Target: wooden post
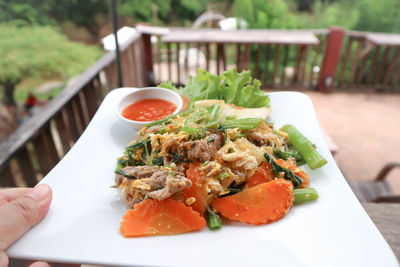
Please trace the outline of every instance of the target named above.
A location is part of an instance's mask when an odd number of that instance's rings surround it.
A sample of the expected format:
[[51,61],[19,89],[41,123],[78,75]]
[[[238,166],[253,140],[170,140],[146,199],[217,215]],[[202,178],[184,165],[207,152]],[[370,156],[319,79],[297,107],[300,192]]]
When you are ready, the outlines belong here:
[[332,27],[328,30],[330,31],[326,42],[326,48],[323,60],[323,62],[319,77],[318,86],[318,90],[323,91],[330,91],[333,89],[334,81],[336,74],[337,69],[340,58],[343,41],[345,34],[344,29],[337,27]]
[[154,83],[154,76],[153,63],[152,46],[151,39],[151,35],[146,34],[142,34],[143,41],[144,47],[145,60],[146,68],[147,79],[146,84],[153,85]]

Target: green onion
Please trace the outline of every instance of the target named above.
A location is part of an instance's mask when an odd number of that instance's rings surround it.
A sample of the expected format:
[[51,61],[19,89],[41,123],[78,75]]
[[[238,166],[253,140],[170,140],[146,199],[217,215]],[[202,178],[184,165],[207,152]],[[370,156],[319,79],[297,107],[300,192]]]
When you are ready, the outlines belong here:
[[222,179],[230,177],[230,175],[226,172],[224,172],[219,174],[218,173],[217,178],[218,180],[222,180]]
[[246,118],[242,119],[228,120],[225,122],[226,128],[238,128],[242,130],[249,130],[254,129],[258,127],[262,121],[262,119],[260,118]]
[[194,101],[190,101],[188,106],[187,109],[188,110],[190,110],[194,108]]
[[305,160],[312,170],[319,168],[325,165],[327,162],[316,150],[314,145],[303,135],[292,125],[284,125],[281,130],[289,135],[289,141],[299,152],[303,156]]
[[294,192],[295,200],[294,204],[297,204],[305,202],[317,200],[319,197],[317,190],[313,188],[304,188],[302,189],[294,189]]
[[205,126],[206,129],[217,129],[219,125],[218,122],[214,121],[214,122],[207,123]]
[[205,166],[209,164],[209,161],[208,160],[200,164],[201,166]]
[[199,129],[187,126],[182,127],[179,131],[183,131],[186,132],[190,134],[201,133],[201,130]]
[[239,134],[241,133],[237,134],[234,136],[234,139],[238,139],[239,138],[247,136],[244,134]]
[[211,209],[211,208],[207,209],[207,210],[205,215],[207,224],[210,230],[218,230],[222,228],[222,221],[218,215]]
[[147,128],[155,125],[158,125],[166,123],[166,122],[175,118],[179,115],[175,114],[172,114],[174,115],[171,115],[159,120],[151,122],[145,125]]
[[127,161],[123,159],[119,159],[117,162],[117,170],[120,170],[127,166]]
[[175,176],[175,172],[168,172],[168,176]]
[[126,151],[133,151],[140,148],[144,146],[144,143],[142,142],[138,142],[136,143],[131,145],[125,148]]
[[152,126],[157,125],[164,124],[172,122],[172,119],[176,118],[178,116],[185,116],[193,112],[195,110],[191,109],[181,113],[177,114],[173,114],[166,117],[162,119],[155,121],[149,123],[144,126],[147,127],[147,128]]
[[226,116],[226,120],[231,120],[236,119],[236,116],[232,115],[228,116]]
[[210,114],[213,120],[215,121],[217,117],[219,109],[220,109],[220,105],[221,104],[217,103],[212,106],[211,107]]

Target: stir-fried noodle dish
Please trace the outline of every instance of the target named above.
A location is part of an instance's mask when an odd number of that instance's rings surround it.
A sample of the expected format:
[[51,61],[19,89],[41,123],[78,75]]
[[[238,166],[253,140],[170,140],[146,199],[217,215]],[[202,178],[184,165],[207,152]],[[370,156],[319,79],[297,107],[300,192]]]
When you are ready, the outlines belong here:
[[[243,223],[259,225],[279,220],[289,211],[293,204],[316,199],[318,195],[315,189],[309,187],[311,181],[300,165],[307,163],[313,169],[320,167],[327,162],[316,152],[315,146],[309,141],[292,125],[286,125],[280,129],[274,128],[274,123],[267,120],[270,110],[268,96],[260,90],[256,80],[251,83],[251,76],[231,70],[220,76],[213,76],[206,72],[199,72],[200,77],[192,79],[186,87],[181,89],[192,101],[185,111],[148,124],[137,133],[137,138],[126,147],[122,156],[118,158],[115,173],[115,186],[130,208],[121,224],[121,233],[127,237],[174,234],[199,230],[206,226],[213,230],[221,228],[222,224],[228,221],[238,221]],[[222,92],[232,89],[233,80],[243,82],[242,88],[234,88],[236,96],[242,99],[239,94],[247,87],[252,86],[249,92],[264,99],[261,104],[247,105],[217,93],[213,96],[192,97],[190,92],[202,79],[201,75],[210,79],[219,77],[220,88],[214,88]],[[206,85],[197,90],[209,90]]]

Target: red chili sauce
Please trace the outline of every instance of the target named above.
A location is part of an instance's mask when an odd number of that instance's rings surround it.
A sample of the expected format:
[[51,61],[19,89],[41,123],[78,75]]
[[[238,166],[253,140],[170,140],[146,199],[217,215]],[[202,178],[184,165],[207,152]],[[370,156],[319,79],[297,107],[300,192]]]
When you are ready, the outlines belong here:
[[168,101],[160,99],[156,99],[146,99],[138,101],[126,107],[122,112],[122,116],[128,119],[136,121],[152,121],[161,119],[172,113],[177,109],[176,105]]

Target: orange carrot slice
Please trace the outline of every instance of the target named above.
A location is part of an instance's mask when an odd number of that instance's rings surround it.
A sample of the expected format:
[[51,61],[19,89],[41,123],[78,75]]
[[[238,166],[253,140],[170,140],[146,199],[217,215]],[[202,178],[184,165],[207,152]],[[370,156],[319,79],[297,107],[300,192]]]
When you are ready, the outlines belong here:
[[296,167],[296,163],[293,164],[289,161],[285,161],[285,160],[281,158],[277,160],[276,159],[276,163],[283,167],[283,168],[290,169],[292,171],[294,171]]
[[186,206],[181,202],[169,198],[161,201],[150,199],[145,200],[135,206],[134,210],[128,210],[121,223],[120,232],[126,237],[133,237],[157,235],[168,235],[184,233],[199,230],[206,226],[206,221],[197,212],[193,211],[191,207]]
[[308,188],[310,183],[310,180],[308,175],[303,169],[299,168],[295,168],[294,173],[301,178],[302,178],[302,183],[299,188]]
[[214,200],[212,203],[213,208],[227,218],[231,220],[257,225],[262,224],[266,224],[278,220],[284,216],[292,206],[294,201],[293,184],[289,181],[282,179],[278,179],[270,182],[260,184],[251,188],[242,191],[234,195]]
[[205,181],[201,176],[201,172],[199,168],[201,163],[191,163],[188,170],[186,172],[186,177],[192,181],[192,186],[184,189],[184,200],[186,204],[192,206],[193,210],[199,212],[200,215],[203,215],[205,211],[207,203],[207,189]]
[[275,177],[275,175],[271,172],[271,168],[270,164],[266,161],[264,161],[256,170],[256,172],[247,180],[246,185],[249,188],[256,186],[260,184],[272,181]]

